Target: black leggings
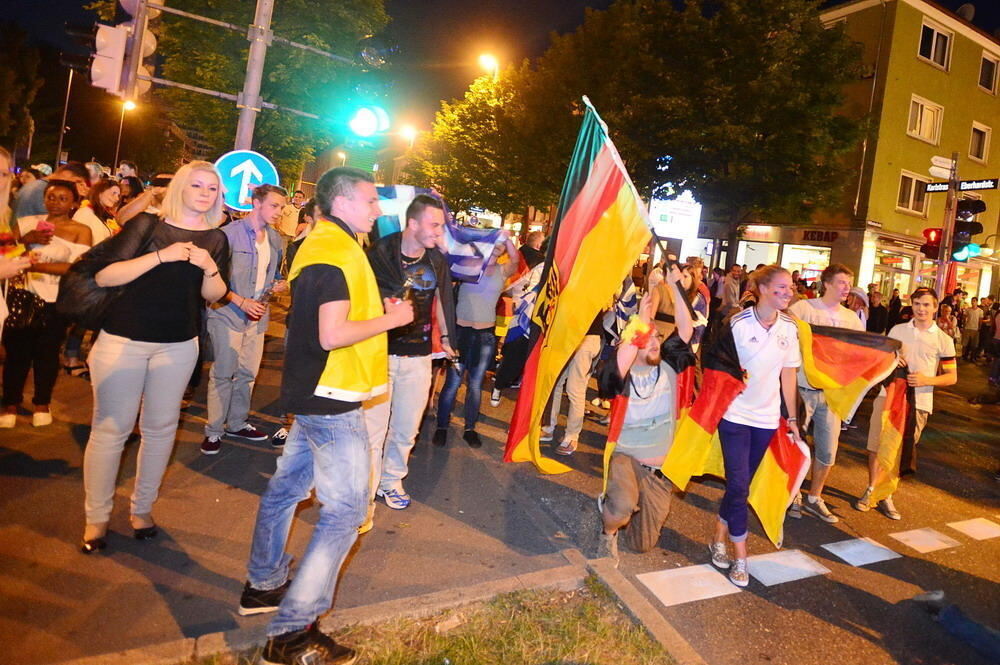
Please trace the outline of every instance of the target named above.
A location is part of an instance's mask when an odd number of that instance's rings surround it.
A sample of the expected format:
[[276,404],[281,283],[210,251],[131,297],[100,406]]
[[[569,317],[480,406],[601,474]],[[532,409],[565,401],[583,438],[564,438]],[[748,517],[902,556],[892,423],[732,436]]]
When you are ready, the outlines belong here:
[[2,376],[3,384],[2,406],[20,405],[23,401],[23,391],[29,371],[34,370],[34,391],[31,403],[40,406],[49,406],[60,366],[60,353],[67,329],[66,322],[56,314],[54,304],[46,303],[43,323],[39,326],[17,330],[6,328],[3,333],[3,343],[6,353]]

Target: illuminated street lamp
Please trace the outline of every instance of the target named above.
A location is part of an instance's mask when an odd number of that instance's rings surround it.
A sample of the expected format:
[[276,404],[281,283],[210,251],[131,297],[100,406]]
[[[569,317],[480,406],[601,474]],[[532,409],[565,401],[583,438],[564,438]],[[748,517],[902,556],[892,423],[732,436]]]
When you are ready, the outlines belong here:
[[419,131],[413,125],[404,125],[400,131],[400,135],[407,140],[409,149],[412,150]]
[[114,159],[113,164],[117,165],[118,163],[120,147],[123,128],[124,119],[126,111],[132,111],[137,107],[133,100],[127,100],[122,103],[120,118],[120,122],[118,132]]
[[347,156],[345,152],[341,151],[337,152],[337,156],[341,161],[341,166],[345,166],[346,164],[346,160]]
[[496,57],[490,54],[483,54],[479,56],[479,63],[482,68],[492,74],[495,81],[498,77],[499,63]]

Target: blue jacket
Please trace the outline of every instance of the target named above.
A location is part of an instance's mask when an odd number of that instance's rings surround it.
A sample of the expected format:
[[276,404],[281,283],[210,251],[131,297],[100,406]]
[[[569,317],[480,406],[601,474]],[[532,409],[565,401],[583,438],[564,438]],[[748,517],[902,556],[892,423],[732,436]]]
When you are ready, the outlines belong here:
[[[241,297],[254,299],[260,297],[261,293],[254,290],[257,275],[258,259],[254,230],[245,218],[230,223],[220,228],[227,237],[231,254],[229,290]],[[259,321],[253,321],[234,303],[220,301],[208,307],[208,317],[223,321],[231,329],[241,331],[255,324],[259,333],[266,332],[269,314],[265,314]],[[270,288],[274,281],[282,279],[280,272],[282,253],[282,242],[277,230],[267,225],[264,230],[270,249],[270,254],[266,274],[271,276],[265,280],[263,290]]]

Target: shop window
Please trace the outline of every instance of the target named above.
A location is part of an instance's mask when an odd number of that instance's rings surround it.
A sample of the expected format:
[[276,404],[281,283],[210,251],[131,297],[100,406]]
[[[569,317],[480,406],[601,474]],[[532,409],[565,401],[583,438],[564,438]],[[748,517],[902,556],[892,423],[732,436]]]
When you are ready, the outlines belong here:
[[988,160],[989,145],[991,136],[991,128],[977,122],[973,122],[970,142],[969,155],[971,159],[984,163]]
[[937,145],[939,141],[941,125],[943,114],[943,107],[913,94],[911,98],[907,130],[909,136]]
[[801,279],[811,282],[817,281],[821,272],[830,263],[831,249],[826,247],[786,244],[783,249],[782,258],[782,266],[791,271],[799,271]]
[[926,212],[926,195],[925,188],[929,180],[908,172],[902,172],[900,180],[899,192],[897,202],[897,210],[917,214],[924,216]]
[[990,53],[984,52],[982,57],[978,83],[980,88],[992,94],[996,94],[998,62],[1000,64],[1000,58]]
[[918,52],[920,58],[945,70],[949,69],[950,48],[952,40],[952,33],[946,31],[942,28],[924,18]]

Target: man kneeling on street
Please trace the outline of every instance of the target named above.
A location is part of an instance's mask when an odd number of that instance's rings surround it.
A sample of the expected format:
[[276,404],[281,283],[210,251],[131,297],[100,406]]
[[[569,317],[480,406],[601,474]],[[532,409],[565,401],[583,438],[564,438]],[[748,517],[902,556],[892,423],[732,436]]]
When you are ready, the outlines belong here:
[[[659,539],[661,529],[669,513],[672,485],[659,470],[672,443],[675,428],[678,372],[693,364],[694,357],[689,346],[694,330],[690,308],[677,306],[675,314],[676,329],[667,340],[662,340],[652,325],[653,313],[648,292],[641,301],[638,314],[624,331],[616,356],[617,362],[610,362],[601,377],[602,388],[617,396],[613,405],[608,445],[613,447],[607,469],[605,493],[597,499],[603,526],[601,537],[601,554],[618,561],[617,531],[625,529],[625,543],[632,551],[645,552],[653,548]],[[681,272],[675,263],[665,278],[676,291],[675,302],[686,302],[680,287]],[[664,278],[658,269],[651,272],[649,293]]]

